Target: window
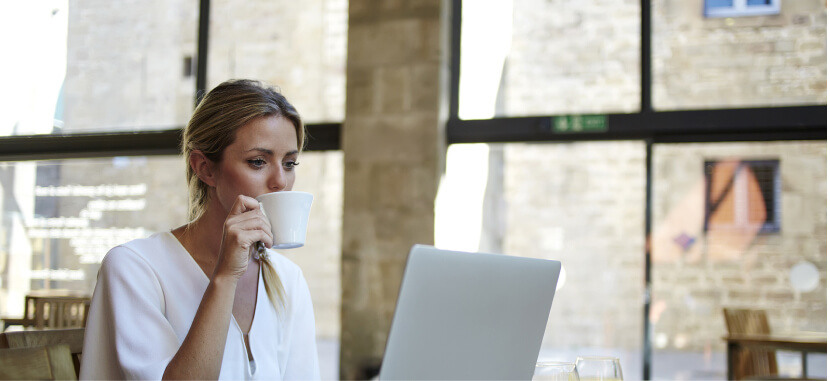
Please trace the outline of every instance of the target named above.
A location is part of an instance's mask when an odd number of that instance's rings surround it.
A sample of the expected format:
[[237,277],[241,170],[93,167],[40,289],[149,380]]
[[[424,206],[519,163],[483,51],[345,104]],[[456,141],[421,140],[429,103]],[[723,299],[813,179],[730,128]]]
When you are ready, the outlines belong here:
[[447,152],[447,169],[436,203],[435,246],[448,249],[489,252],[562,261],[562,270],[539,354],[541,361],[574,361],[578,355],[603,354],[619,357],[627,379],[642,379],[642,298],[645,263],[643,253],[645,249],[645,143],[637,141],[612,142],[453,144]]
[[207,88],[211,88],[230,78],[255,78],[278,86],[281,91],[301,113],[305,122],[324,122],[341,121],[345,118],[346,56],[348,21],[348,0],[278,1],[212,0],[211,4],[210,45],[208,52]]
[[[769,323],[773,332],[789,332],[803,330],[826,331],[826,284],[822,283],[803,292],[795,288],[798,280],[790,276],[795,264],[809,262],[822,269],[826,264],[826,186],[827,170],[826,141],[779,142],[658,143],[653,145],[651,271],[652,379],[724,379],[726,370],[723,309],[736,306],[769,311]],[[797,353],[776,352],[779,376],[799,376],[801,372],[801,356]],[[811,366],[810,373],[826,372],[824,365]],[[808,363],[823,361],[826,356],[810,356]],[[773,225],[776,234],[768,234]]]
[[462,11],[460,58],[459,116],[464,119],[570,114],[636,112],[640,107],[639,75],[640,63],[640,2],[591,0],[578,2],[478,0],[463,2]]
[[780,13],[780,0],[705,0],[704,16],[709,17],[729,17],[750,16],[773,15]]
[[706,208],[705,231],[713,227],[738,229],[749,228],[757,228],[762,233],[778,232],[780,228],[780,197],[779,160],[745,161],[728,161],[707,161],[705,165],[706,187]]
[[[826,49],[805,50],[797,48],[815,42],[824,48],[826,26],[821,26],[826,18],[826,6],[817,2],[798,2],[800,16],[759,17],[730,20],[724,18],[708,19],[704,17],[727,17],[738,16],[738,5],[743,3],[741,16],[773,7],[778,14],[780,0],[706,0],[706,13],[702,15],[699,9],[673,6],[668,2],[654,2],[653,9],[652,40],[653,100],[656,111],[681,110],[700,110],[734,108],[826,104]],[[798,56],[797,64],[783,63],[793,56]]]

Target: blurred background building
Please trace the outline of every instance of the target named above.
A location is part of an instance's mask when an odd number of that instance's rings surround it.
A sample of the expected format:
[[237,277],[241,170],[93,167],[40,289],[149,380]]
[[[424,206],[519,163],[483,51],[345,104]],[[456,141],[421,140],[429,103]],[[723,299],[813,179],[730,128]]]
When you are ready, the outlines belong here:
[[[111,246],[187,223],[184,161],[177,156],[178,132],[186,124],[199,93],[231,78],[256,78],[278,86],[304,116],[311,134],[294,189],[315,193],[307,247],[284,252],[306,273],[314,300],[323,378],[360,378],[380,362],[408,249],[413,244],[561,260],[564,267],[539,358],[572,361],[580,354],[620,356],[627,379],[724,379],[726,370],[723,308],[765,308],[774,331],[827,331],[826,2],[818,0],[652,0],[562,0],[442,1],[355,0],[263,1],[213,0],[137,1],[53,0],[6,2],[0,6],[0,72],[6,88],[0,96],[0,204],[0,316],[23,314],[23,297],[32,290],[70,290],[91,293],[100,261]],[[780,372],[799,374],[799,354],[778,353]],[[826,356],[810,356],[810,376],[826,377]]]

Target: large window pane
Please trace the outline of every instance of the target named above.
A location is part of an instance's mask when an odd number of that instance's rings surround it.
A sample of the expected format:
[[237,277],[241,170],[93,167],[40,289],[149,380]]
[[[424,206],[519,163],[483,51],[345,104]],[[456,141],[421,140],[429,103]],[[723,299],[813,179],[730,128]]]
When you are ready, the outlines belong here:
[[661,0],[652,2],[653,101],[656,109],[661,110],[757,107],[817,104],[826,104],[827,94],[826,4],[820,1],[808,0],[781,1],[780,14],[765,16],[722,18],[706,18],[700,8],[700,2],[677,2]]
[[643,302],[645,261],[645,144],[641,142],[595,142],[591,143],[535,144],[531,143],[452,145],[448,151],[446,176],[442,181],[436,208],[436,245],[443,248],[472,251],[476,250],[520,256],[560,260],[563,265],[540,355],[543,360],[574,361],[578,355],[608,355],[620,357],[626,379],[642,379]]
[[111,247],[130,240],[173,228],[186,222],[187,192],[184,177],[183,162],[179,157],[165,157],[125,157],[32,162],[9,162],[0,164],[0,184],[3,196],[2,249],[0,294],[2,298],[0,316],[21,315],[23,311],[23,296],[31,290],[64,289],[92,294],[100,261]]
[[552,1],[542,0],[501,1],[463,1],[462,18],[460,92],[460,117],[464,119],[482,119],[497,116],[521,116],[584,113],[634,112],[640,109],[640,2],[617,0]]
[[[100,262],[110,248],[121,243],[178,227],[187,222],[187,189],[185,179],[184,162],[179,156],[157,156],[153,157],[124,157],[51,161],[0,163],[0,200],[3,216],[0,226],[0,316],[23,316],[24,296],[32,291],[53,290],[67,290],[92,295]],[[322,373],[326,379],[336,379],[339,347],[340,272],[340,241],[342,205],[342,153],[338,151],[325,152],[307,152],[302,154],[294,189],[313,193],[315,198],[310,217],[306,247],[282,252],[302,268],[310,288],[314,304]]]
[[113,7],[112,3],[87,0],[53,0],[5,2],[2,6],[3,31],[0,35],[0,43],[10,59],[4,59],[2,74],[6,89],[2,101],[5,106],[0,112],[0,135],[103,132],[167,129],[183,126],[192,111],[195,85],[193,73],[187,65],[195,62],[197,0],[179,0],[163,2],[125,2]]
[[316,0],[302,1],[280,0],[258,1],[236,0],[212,0],[208,74],[209,88],[231,78],[250,78],[262,80],[279,87],[308,122],[338,122],[344,120],[345,104],[345,75],[348,5],[348,0]]
[[[827,324],[827,191],[826,142],[721,143],[713,144],[660,144],[654,146],[652,271],[653,287],[652,312],[654,359],[653,377],[660,379],[724,379],[726,375],[724,308],[744,308],[765,310],[772,332],[783,335],[797,331],[826,332]],[[779,352],[777,356],[778,371],[783,375],[800,377],[800,354]],[[809,357],[810,377],[826,377],[826,356]]]

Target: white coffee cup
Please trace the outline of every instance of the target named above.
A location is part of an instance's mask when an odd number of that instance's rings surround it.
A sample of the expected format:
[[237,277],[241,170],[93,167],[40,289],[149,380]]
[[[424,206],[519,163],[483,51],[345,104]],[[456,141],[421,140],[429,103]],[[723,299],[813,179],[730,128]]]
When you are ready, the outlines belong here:
[[313,194],[299,191],[282,191],[263,194],[255,198],[260,202],[261,209],[268,219],[271,225],[273,237],[273,248],[280,249],[298,248],[304,245],[306,237],[309,214],[313,199]]

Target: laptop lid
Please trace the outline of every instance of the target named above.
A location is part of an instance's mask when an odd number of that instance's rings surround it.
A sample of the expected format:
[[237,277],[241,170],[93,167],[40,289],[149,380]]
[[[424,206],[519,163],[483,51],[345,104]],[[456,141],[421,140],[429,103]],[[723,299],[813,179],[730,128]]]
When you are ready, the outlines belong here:
[[404,274],[379,376],[381,380],[471,379],[528,380],[532,377],[548,318],[561,266],[561,262],[503,255],[440,250],[430,246],[414,245],[410,252]]

